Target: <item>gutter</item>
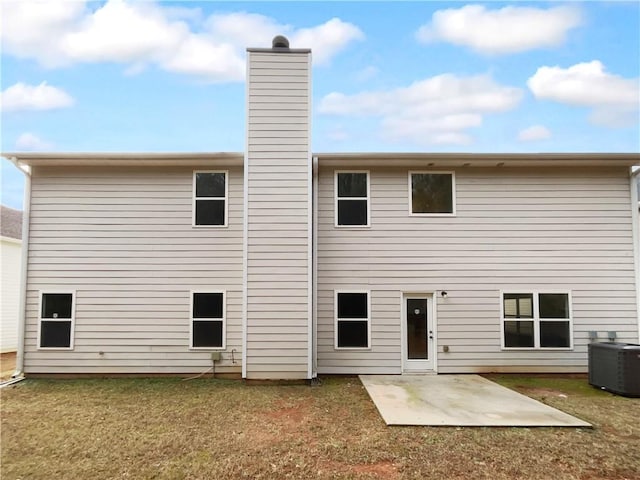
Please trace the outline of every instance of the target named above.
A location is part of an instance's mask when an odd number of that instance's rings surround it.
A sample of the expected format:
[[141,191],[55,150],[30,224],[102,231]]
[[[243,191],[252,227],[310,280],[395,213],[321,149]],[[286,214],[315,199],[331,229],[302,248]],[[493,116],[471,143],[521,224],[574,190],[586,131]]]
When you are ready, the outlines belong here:
[[313,210],[312,237],[312,254],[313,258],[312,263],[313,274],[312,281],[312,300],[313,304],[312,313],[312,346],[313,350],[312,367],[313,367],[312,378],[318,377],[318,347],[317,349],[318,341],[318,258],[318,231],[319,189],[319,171],[318,158],[313,155],[312,160],[313,188],[313,197],[312,206]]
[[18,380],[24,378],[25,327],[26,325],[26,306],[27,284],[27,271],[29,244],[30,208],[31,202],[31,171],[30,167],[21,164],[17,158],[9,156],[8,160],[24,173],[25,177],[22,229],[21,273],[21,281],[19,299],[18,334],[18,341],[16,359],[16,368],[14,373],[11,378]]
[[[243,234],[242,243],[243,241],[242,279],[242,323],[241,321],[242,335],[241,370],[241,378],[246,381],[248,373],[247,362],[248,357],[247,352],[248,343],[247,339],[248,331],[248,218],[249,210],[248,206],[249,194],[249,163],[250,159],[249,150],[249,121],[250,115],[249,102],[245,101],[245,113],[247,121],[245,123],[245,149],[243,157]],[[245,99],[249,99],[250,68],[251,54],[247,51],[246,63]]]

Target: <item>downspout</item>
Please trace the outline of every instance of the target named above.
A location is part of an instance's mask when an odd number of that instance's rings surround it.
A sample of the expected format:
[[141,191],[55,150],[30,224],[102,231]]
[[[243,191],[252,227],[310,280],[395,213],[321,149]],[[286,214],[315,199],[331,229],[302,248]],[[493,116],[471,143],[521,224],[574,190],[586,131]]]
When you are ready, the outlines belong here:
[[246,122],[245,149],[243,167],[243,247],[242,280],[242,332],[241,375],[242,379],[247,379],[247,373],[248,319],[248,211],[248,202],[249,196],[248,192],[249,184],[249,145],[249,88],[251,53],[247,51],[246,68],[245,97],[246,101]]
[[312,156],[313,182],[313,232],[312,236],[313,256],[312,266],[313,270],[313,275],[312,279],[313,289],[312,295],[313,299],[312,321],[313,327],[313,378],[317,378],[317,365],[318,361],[317,356],[317,333],[318,327],[317,320],[318,304],[317,300],[318,296],[318,218],[319,178],[318,157]]
[[638,176],[640,175],[640,167],[635,170],[630,172],[630,188],[632,223],[632,232],[635,280],[637,317],[638,327],[638,343],[640,343],[640,230],[640,208],[637,187]]
[[16,357],[16,369],[12,376],[12,379],[24,378],[24,362],[25,342],[26,308],[28,258],[29,246],[30,206],[31,202],[31,171],[29,167],[21,164],[16,157],[7,158],[24,174],[25,178],[22,229],[21,273],[21,281],[19,297],[18,330],[18,341]]

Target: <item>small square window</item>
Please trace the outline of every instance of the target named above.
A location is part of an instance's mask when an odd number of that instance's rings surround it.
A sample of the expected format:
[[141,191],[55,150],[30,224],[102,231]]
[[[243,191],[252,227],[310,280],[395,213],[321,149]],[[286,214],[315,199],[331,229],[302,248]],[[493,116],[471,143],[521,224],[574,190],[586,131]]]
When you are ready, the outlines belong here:
[[505,321],[504,323],[505,345],[512,347],[520,347],[518,348],[528,347],[532,348],[535,346],[534,339],[534,321]]
[[370,347],[369,292],[336,292],[336,322],[335,326],[336,330],[335,335],[336,348],[346,348],[365,349]]
[[338,348],[368,348],[368,321],[338,321]]
[[225,349],[225,310],[224,292],[192,292],[191,344],[191,348],[198,349]]
[[225,197],[226,193],[226,177],[224,172],[195,172],[196,182],[196,197]]
[[223,318],[223,294],[219,292],[213,293],[193,293],[193,318]]
[[193,226],[227,226],[227,204],[228,200],[227,195],[228,190],[227,185],[228,177],[227,172],[198,171],[194,172]]
[[367,225],[367,201],[365,200],[339,199],[338,204],[338,225],[345,226],[362,226]]
[[41,305],[38,335],[39,336],[38,347],[42,349],[48,348],[57,349],[73,349],[74,304],[74,293],[55,293],[43,292],[41,295]]
[[198,348],[221,348],[223,343],[223,321],[206,321],[200,320],[198,321],[194,321],[193,328],[193,347]]
[[365,293],[345,293],[338,293],[338,318],[368,318],[368,295]]
[[450,214],[454,214],[454,177],[453,173],[420,172],[410,172],[411,213],[417,215]]
[[354,173],[348,173],[338,173],[337,183],[338,187],[338,197],[367,197],[367,174],[362,172]]
[[73,294],[67,293],[43,293],[42,298],[42,318],[67,319],[71,319],[72,317]]
[[504,318],[533,318],[533,294],[504,294]]
[[196,221],[196,225],[224,225],[225,221],[225,201],[222,200],[196,199],[196,211],[195,215]]
[[368,226],[369,222],[369,176],[368,172],[336,172],[335,177],[336,205],[336,226]]
[[569,308],[568,295],[563,293],[561,294],[546,294],[540,293],[539,298],[540,318],[549,319],[565,319],[569,318]]
[[540,346],[544,348],[566,348],[570,347],[570,325],[568,321],[540,321]]

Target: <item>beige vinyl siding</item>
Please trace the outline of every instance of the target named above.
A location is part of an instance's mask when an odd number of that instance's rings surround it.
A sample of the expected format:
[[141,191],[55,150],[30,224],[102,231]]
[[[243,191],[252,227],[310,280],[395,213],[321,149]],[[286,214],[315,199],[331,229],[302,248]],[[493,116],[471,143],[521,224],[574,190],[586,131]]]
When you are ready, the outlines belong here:
[[247,328],[246,376],[250,379],[268,378],[273,379],[308,378],[309,312],[309,210],[310,157],[309,146],[309,53],[275,53],[250,51],[248,81],[248,137],[247,170],[248,191],[247,216]]
[[[242,221],[243,175],[241,167],[224,167],[229,173],[228,228],[192,228],[193,168],[187,167],[131,167],[38,167],[33,169],[27,309],[25,373],[199,373],[212,366],[209,351],[189,350],[190,308],[190,290],[226,290],[226,348],[215,368],[218,373],[240,373],[242,340]],[[70,351],[38,350],[36,345],[39,290],[76,291],[75,332],[74,350]]]
[[[586,371],[588,331],[599,330],[601,342],[609,329],[617,332],[619,341],[637,342],[638,323],[634,287],[632,224],[630,215],[628,170],[622,168],[464,168],[456,170],[456,215],[448,217],[409,217],[408,168],[371,168],[371,227],[363,230],[334,228],[334,168],[320,168],[319,185],[318,284],[318,369],[320,373],[401,373],[400,333],[402,293],[426,293],[449,292],[446,300],[435,294],[437,325],[437,368],[440,373],[497,371]],[[575,348],[570,351],[551,350],[501,351],[500,290],[513,292],[546,291],[571,291]],[[339,352],[333,348],[334,311],[333,292],[337,289],[370,289],[372,342],[370,351]],[[449,353],[442,352],[445,345],[449,347]]]
[[2,237],[0,241],[0,256],[1,260],[0,269],[1,274],[0,285],[1,290],[0,313],[0,353],[17,351],[18,342],[19,298],[21,281],[21,240]]

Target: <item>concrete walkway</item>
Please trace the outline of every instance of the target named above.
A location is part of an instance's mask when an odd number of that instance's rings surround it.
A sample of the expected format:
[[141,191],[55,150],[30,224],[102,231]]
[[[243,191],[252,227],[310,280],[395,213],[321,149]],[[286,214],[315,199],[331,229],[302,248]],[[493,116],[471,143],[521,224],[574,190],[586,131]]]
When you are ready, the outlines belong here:
[[590,424],[514,391],[506,388],[477,375],[360,375],[360,379],[387,425],[460,426],[517,426],[522,427],[545,426],[568,427],[591,427]]

